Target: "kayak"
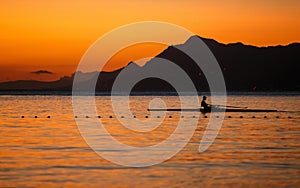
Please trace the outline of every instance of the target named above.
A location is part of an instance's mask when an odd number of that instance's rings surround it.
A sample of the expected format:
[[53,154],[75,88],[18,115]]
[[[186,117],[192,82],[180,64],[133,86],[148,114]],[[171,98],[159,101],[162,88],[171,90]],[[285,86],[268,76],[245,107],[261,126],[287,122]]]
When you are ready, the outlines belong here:
[[[230,112],[277,112],[277,110],[259,109],[248,109],[230,108],[216,108],[215,107],[214,112],[225,112],[223,111]],[[148,111],[180,111],[195,112],[210,113],[211,111],[210,109],[206,110],[202,109],[204,108],[188,109],[173,108],[169,108],[167,109],[148,109]]]

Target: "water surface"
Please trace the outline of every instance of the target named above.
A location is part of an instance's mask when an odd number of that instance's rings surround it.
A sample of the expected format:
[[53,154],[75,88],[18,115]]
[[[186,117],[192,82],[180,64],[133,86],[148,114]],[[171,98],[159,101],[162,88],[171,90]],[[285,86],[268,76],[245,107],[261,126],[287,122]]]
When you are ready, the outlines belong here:
[[[84,141],[76,125],[72,108],[71,96],[0,96],[0,187],[60,186],[125,187],[204,187],[226,186],[233,187],[256,187],[285,186],[300,187],[300,96],[294,95],[290,96],[278,95],[273,96],[255,95],[233,95],[228,97],[228,104],[252,108],[275,109],[289,112],[263,113],[227,113],[220,131],[214,143],[203,153],[198,152],[200,140],[207,125],[208,120],[202,113],[193,137],[183,150],[173,157],[161,164],[149,167],[139,168],[124,167],[112,163],[98,156]],[[117,139],[126,144],[140,147],[157,144],[167,138],[175,129],[180,117],[179,112],[169,112],[160,127],[149,133],[135,133],[123,127],[115,117],[109,119],[110,115],[114,116],[110,103],[110,98],[106,96],[97,96],[96,100],[98,113],[102,118],[100,119],[109,132]],[[150,114],[146,110],[151,99],[158,96],[131,96],[130,101],[131,109],[138,119],[145,120],[145,116]],[[180,103],[177,97],[165,96],[161,97],[169,107],[178,107]],[[78,118],[86,119],[87,126],[90,119],[95,118],[88,114],[79,114]],[[196,112],[192,112],[184,118],[187,127]]]

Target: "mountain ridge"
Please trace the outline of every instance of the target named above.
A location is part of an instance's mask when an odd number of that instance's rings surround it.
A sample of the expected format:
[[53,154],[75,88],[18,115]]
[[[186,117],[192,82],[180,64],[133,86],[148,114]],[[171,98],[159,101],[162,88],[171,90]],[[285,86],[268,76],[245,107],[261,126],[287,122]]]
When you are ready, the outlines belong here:
[[[297,74],[300,69],[299,63],[300,61],[300,43],[296,42],[289,44],[285,46],[281,45],[264,47],[259,47],[251,45],[246,45],[240,42],[224,44],[212,39],[204,38],[196,35],[190,37],[185,43],[177,45],[187,45],[198,36],[209,48],[216,58],[223,72],[228,91],[252,91],[256,90],[263,91],[281,90],[300,91],[300,82]],[[155,56],[157,57],[169,60],[178,65],[190,76],[198,91],[208,91],[209,88],[203,73],[195,66],[195,62],[185,54],[176,49],[177,44],[173,46],[169,46],[163,51]],[[74,74],[70,77],[64,77],[56,81],[50,82],[45,82],[30,80],[20,80],[0,83],[0,90],[51,90],[71,90]],[[139,71],[155,62],[150,59],[144,66],[140,66],[133,62],[129,62],[127,65],[120,69],[109,72],[101,72],[98,80],[96,89],[99,91],[110,91],[110,90],[115,79],[122,70],[127,67],[135,67],[135,71]],[[157,79],[146,79],[135,86],[133,91],[173,91],[173,88],[165,82]],[[84,75],[92,73],[80,72]],[[95,75],[100,72],[94,72]]]

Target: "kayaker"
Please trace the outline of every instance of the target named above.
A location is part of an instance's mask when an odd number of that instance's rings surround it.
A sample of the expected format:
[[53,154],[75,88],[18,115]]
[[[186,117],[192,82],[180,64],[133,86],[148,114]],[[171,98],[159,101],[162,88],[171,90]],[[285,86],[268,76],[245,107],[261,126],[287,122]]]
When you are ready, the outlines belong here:
[[208,97],[204,96],[203,97],[203,98],[201,102],[201,107],[205,108],[204,109],[204,111],[210,111],[211,109],[211,108],[206,102],[206,98]]

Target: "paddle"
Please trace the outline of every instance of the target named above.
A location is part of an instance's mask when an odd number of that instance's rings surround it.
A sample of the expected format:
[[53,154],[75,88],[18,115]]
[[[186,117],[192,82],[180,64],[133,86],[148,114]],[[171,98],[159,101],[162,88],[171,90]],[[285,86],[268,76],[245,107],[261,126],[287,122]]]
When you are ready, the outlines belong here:
[[228,105],[209,105],[211,106],[215,106],[219,107],[217,106],[226,107],[239,108],[249,108],[247,107],[241,107]]

